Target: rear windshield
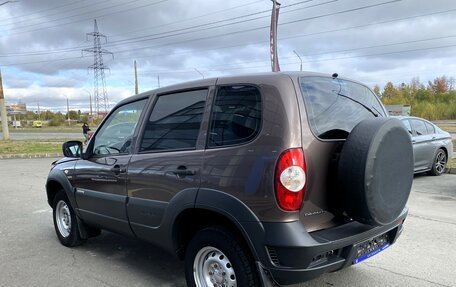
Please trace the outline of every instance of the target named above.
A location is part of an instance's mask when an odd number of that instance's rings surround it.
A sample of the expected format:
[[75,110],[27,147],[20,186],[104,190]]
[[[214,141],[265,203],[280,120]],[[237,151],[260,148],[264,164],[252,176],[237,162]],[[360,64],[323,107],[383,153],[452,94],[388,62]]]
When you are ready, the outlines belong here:
[[307,115],[310,126],[314,134],[321,139],[345,139],[354,127],[362,120],[379,116],[382,117],[386,116],[383,108],[377,97],[370,89],[360,84],[344,80],[324,77],[300,77],[300,84],[302,93],[306,106]]

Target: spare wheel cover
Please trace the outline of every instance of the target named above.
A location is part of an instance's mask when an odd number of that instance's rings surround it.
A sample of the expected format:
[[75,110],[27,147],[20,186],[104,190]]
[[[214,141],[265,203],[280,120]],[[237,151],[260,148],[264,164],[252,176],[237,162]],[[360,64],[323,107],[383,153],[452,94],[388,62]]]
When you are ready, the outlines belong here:
[[342,193],[344,208],[348,215],[359,222],[372,225],[387,225],[396,219],[404,208],[410,193],[413,177],[413,149],[410,136],[399,119],[392,118],[375,118],[362,121],[353,129],[346,140],[341,152],[338,169],[338,185]]

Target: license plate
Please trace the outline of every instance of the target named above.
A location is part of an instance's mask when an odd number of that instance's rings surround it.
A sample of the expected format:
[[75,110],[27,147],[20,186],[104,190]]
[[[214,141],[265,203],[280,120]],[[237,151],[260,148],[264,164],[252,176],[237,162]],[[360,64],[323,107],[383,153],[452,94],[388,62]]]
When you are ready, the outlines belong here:
[[357,246],[357,253],[356,257],[353,261],[353,264],[356,264],[365,260],[379,253],[389,247],[390,245],[387,234],[382,234],[384,235],[379,236],[367,241],[362,243]]

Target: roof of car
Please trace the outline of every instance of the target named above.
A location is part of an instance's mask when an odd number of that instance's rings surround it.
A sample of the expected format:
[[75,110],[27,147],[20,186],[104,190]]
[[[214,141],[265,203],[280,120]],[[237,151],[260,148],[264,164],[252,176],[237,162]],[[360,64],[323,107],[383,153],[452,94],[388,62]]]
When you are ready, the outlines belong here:
[[[136,95],[126,98],[117,104],[122,104],[136,100],[138,100],[149,97],[150,95],[164,93],[172,91],[188,89],[192,87],[199,87],[210,86],[215,85],[218,81],[222,80],[226,81],[232,79],[234,83],[241,79],[243,80],[243,82],[247,80],[252,82],[252,84],[262,79],[269,78],[274,78],[278,80],[282,78],[283,80],[296,79],[299,77],[308,77],[312,76],[325,77],[332,77],[333,74],[328,74],[313,72],[305,71],[301,72],[289,71],[283,72],[265,72],[261,73],[239,74],[202,79],[175,84],[144,92],[138,95]],[[365,85],[354,80],[343,77],[337,76],[338,79],[346,80],[357,83],[363,85]]]
[[416,119],[425,121],[430,123],[434,125],[436,124],[434,124],[428,120],[423,118],[411,116],[390,116],[396,118],[397,118],[401,120],[406,119]]

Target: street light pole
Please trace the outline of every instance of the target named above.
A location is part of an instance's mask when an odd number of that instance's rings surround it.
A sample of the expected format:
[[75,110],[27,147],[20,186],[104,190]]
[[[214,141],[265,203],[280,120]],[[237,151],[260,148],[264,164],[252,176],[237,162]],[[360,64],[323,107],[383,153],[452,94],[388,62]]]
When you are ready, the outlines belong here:
[[139,93],[138,81],[137,66],[136,59],[134,62],[134,68],[135,84],[135,95],[138,95]]
[[278,58],[277,43],[277,35],[278,21],[280,6],[281,4],[275,0],[271,0],[273,3],[271,19],[270,32],[270,48],[271,66],[272,72],[280,72],[280,67]]
[[83,89],[87,94],[88,92],[89,98],[89,109],[90,107],[89,118],[89,119],[92,124],[93,119],[92,106],[92,102],[90,90],[89,92],[87,89]]
[[293,51],[299,59],[300,61],[300,70],[302,73],[302,67],[303,63],[301,58],[299,54],[294,50]]
[[5,140],[9,140],[9,132],[8,123],[7,114],[4,96],[3,91],[2,79],[1,70],[0,71],[0,112],[1,116],[2,128],[3,139]]
[[201,75],[203,79],[205,78],[203,74],[196,68],[194,68],[195,71]]

